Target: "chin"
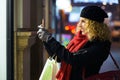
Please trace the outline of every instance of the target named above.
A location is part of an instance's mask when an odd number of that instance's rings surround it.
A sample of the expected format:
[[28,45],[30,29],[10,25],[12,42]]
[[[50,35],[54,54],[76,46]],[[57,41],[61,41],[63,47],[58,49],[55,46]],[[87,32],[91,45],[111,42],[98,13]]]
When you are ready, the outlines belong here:
[[82,35],[84,35],[86,34],[82,32]]
[[87,33],[82,32],[81,34],[83,35],[87,35]]

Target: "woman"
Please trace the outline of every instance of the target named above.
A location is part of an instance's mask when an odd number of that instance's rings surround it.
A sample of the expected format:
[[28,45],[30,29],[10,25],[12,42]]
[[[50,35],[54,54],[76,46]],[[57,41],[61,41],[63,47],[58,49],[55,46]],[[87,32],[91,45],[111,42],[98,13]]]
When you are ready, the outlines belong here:
[[43,41],[45,46],[48,51],[48,53],[51,57],[54,53],[61,61],[61,67],[56,76],[57,80],[82,80],[92,75],[98,74],[101,66],[108,56],[110,52],[110,48],[111,44],[110,39],[110,32],[108,27],[104,22],[104,18],[106,18],[108,17],[104,10],[97,6],[88,6],[84,8],[81,13],[79,22],[78,23],[76,29],[76,33],[72,40],[71,40],[66,48],[63,46],[53,38],[49,32],[43,28],[43,25],[40,25],[40,28],[38,32],[38,37]]

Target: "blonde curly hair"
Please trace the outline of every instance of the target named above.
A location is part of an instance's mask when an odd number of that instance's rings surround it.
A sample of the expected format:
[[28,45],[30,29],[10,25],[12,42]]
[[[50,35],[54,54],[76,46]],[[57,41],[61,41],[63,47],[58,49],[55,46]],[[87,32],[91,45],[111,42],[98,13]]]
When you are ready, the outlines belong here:
[[86,27],[85,32],[89,33],[88,34],[88,36],[90,40],[96,39],[96,38],[103,41],[106,40],[110,40],[111,42],[111,36],[110,32],[111,34],[109,27],[108,28],[107,24],[103,23],[101,23],[88,19],[85,18],[87,22],[86,26],[85,24]]

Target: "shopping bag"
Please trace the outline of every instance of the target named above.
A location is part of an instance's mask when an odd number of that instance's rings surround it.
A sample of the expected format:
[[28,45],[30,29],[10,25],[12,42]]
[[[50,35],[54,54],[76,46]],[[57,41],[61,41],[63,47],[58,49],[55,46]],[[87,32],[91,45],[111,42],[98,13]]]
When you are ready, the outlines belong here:
[[46,62],[43,69],[41,74],[39,78],[39,80],[56,80],[56,74],[58,70],[58,66],[56,60],[55,60],[51,57],[49,57]]

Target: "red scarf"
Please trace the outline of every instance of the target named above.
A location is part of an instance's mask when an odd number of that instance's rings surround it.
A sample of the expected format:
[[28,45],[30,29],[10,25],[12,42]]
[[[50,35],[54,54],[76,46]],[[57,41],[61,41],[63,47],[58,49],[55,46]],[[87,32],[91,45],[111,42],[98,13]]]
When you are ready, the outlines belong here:
[[[84,45],[88,40],[86,36],[85,35],[81,35],[81,32],[78,32],[70,42],[67,47],[68,50],[73,53],[78,51],[83,45],[84,47]],[[71,80],[69,79],[70,77],[72,66],[71,65],[66,63],[67,62],[62,61],[61,63],[61,67],[56,76],[57,80]]]

